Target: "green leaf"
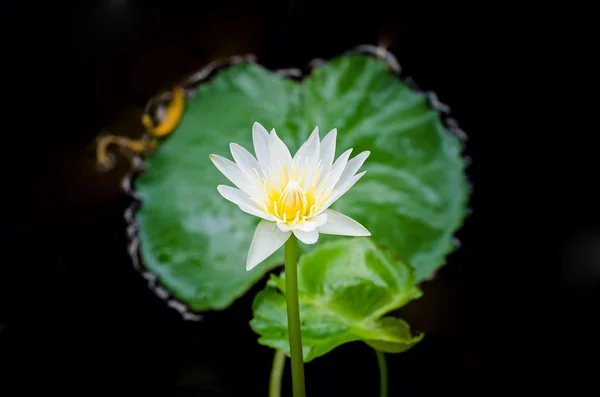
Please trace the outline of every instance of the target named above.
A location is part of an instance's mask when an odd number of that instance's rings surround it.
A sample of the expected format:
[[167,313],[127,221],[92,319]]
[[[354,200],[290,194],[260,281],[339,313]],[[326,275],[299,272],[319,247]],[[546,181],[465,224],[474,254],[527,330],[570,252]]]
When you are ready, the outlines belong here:
[[[243,294],[267,271],[283,261],[282,249],[250,272],[246,272],[244,264],[257,219],[243,212],[220,196],[216,189],[218,184],[230,184],[208,159],[213,152],[230,158],[228,144],[232,141],[252,150],[251,127],[256,120],[269,129],[274,128],[294,152],[317,124],[322,133],[338,128],[337,156],[352,146],[355,154],[370,149],[371,155],[363,168],[369,171],[353,188],[332,206],[366,226],[377,240],[393,247],[411,262],[416,269],[417,280],[427,279],[444,261],[445,255],[453,249],[452,236],[464,217],[468,190],[465,178],[460,142],[444,128],[437,111],[429,109],[426,95],[415,92],[388,71],[383,61],[363,55],[353,55],[338,58],[316,69],[300,84],[278,76],[258,65],[241,64],[225,68],[209,82],[199,86],[196,96],[187,102],[183,119],[177,128],[147,160],[147,171],[137,179],[136,188],[143,203],[137,214],[142,261],[177,298],[189,304],[192,310],[223,309]],[[300,246],[301,250],[308,251],[315,246]],[[331,236],[323,236],[322,241],[331,240]]]
[[[303,256],[298,265],[298,286],[304,357],[306,362],[323,355],[344,343],[361,340],[375,348],[388,353],[398,353],[406,350],[422,339],[423,335],[412,335],[408,324],[402,320],[384,315],[421,296],[421,292],[415,284],[414,269],[395,256],[391,249],[378,247],[370,238],[340,238],[335,241],[326,243],[310,253]],[[284,273],[280,276],[272,276],[266,288],[257,294],[253,304],[254,317],[250,323],[252,329],[260,335],[259,343],[289,353]]]

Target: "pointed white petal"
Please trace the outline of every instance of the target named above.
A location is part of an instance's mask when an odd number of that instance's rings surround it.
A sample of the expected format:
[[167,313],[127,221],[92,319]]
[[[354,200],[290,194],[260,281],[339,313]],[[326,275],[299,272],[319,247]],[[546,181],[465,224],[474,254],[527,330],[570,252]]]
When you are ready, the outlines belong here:
[[303,188],[308,189],[312,183],[318,166],[319,166],[320,150],[320,143],[318,127],[315,127],[309,138],[300,148],[293,159],[294,165],[299,167],[300,175],[304,175],[304,181]]
[[318,241],[319,233],[316,228],[311,231],[303,231],[298,229],[294,229],[293,232],[296,237],[302,242],[305,244],[314,244]]
[[275,222],[270,222],[263,219],[258,225],[254,234],[248,253],[246,264],[246,269],[247,271],[251,270],[270,256],[285,243],[290,236],[292,232],[281,232],[278,228]]
[[270,169],[270,172],[273,177],[272,181],[277,189],[281,188],[279,180],[279,173],[283,166],[287,166],[288,171],[291,169],[292,159],[290,152],[286,145],[279,137],[274,129],[270,132],[269,143]]
[[219,185],[217,188],[218,192],[226,199],[231,202],[237,205],[256,206],[255,202],[253,202],[249,195],[240,190],[236,188],[225,185]]
[[254,207],[238,205],[239,208],[244,212],[250,215],[252,215],[265,220],[273,222],[277,220],[277,219],[274,215],[268,214],[261,210]]
[[329,209],[322,215],[328,214],[326,223],[318,228],[319,233],[325,234],[349,236],[370,236],[371,234],[364,226],[351,218],[337,211]]
[[255,194],[256,188],[251,185],[246,177],[235,163],[219,155],[211,154],[209,157],[218,170],[236,186],[243,191],[250,195]]
[[371,151],[364,151],[348,161],[343,172],[339,178],[336,184],[342,185],[351,179],[356,173],[364,163],[369,156]]
[[296,164],[298,164],[301,156],[303,157],[302,162],[304,161],[304,158],[311,154],[310,149],[313,149],[315,144],[314,141],[316,140],[320,142],[319,137],[319,131],[317,126],[315,128],[309,137],[301,146],[294,156],[293,159]]
[[338,199],[350,189],[367,171],[364,171],[358,174],[357,174],[349,180],[345,182],[345,183],[335,187],[332,194],[328,200],[322,206],[317,213],[317,215],[321,214],[326,210]]
[[334,128],[325,136],[321,142],[320,153],[320,158],[323,168],[323,172],[324,174],[328,173],[331,169],[333,162],[335,154],[337,133],[337,129]]
[[249,214],[268,220],[273,220],[276,218],[271,215],[266,213],[261,209],[257,206],[256,202],[251,199],[247,194],[240,190],[229,186],[223,185],[219,185],[217,188],[218,192],[226,199],[231,202],[237,205],[243,211]]
[[259,123],[255,122],[253,125],[252,133],[253,137],[253,143],[256,156],[263,170],[264,170],[266,173],[269,165],[269,134],[265,128]]
[[230,143],[230,149],[231,153],[234,160],[240,169],[248,179],[250,181],[254,181],[257,177],[257,171],[259,176],[261,168],[258,162],[250,152],[246,149],[240,145],[235,143]]
[[351,148],[342,153],[335,162],[330,170],[329,175],[324,177],[320,182],[317,190],[325,189],[326,187],[331,186],[336,184],[343,172],[346,166],[349,157],[353,149]]

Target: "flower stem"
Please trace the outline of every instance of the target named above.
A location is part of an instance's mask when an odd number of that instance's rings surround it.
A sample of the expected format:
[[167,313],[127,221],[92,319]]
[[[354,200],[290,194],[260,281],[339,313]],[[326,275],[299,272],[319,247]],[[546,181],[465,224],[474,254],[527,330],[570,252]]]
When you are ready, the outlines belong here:
[[388,393],[387,367],[384,353],[378,350],[375,350],[379,367],[380,379],[380,397],[387,397]]
[[286,287],[287,309],[288,325],[292,376],[293,394],[294,397],[306,397],[305,391],[302,343],[298,295],[297,266],[297,253],[298,249],[297,244],[297,238],[292,234],[285,244],[285,271]]
[[284,352],[280,350],[275,350],[275,352],[272,366],[269,387],[269,392],[268,397],[281,397],[281,385],[283,372],[285,364],[286,357]]

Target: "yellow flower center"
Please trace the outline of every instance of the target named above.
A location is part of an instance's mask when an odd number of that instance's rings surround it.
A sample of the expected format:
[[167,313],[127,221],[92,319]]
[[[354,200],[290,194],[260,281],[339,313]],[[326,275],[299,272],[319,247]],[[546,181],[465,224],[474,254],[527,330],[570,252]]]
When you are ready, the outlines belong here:
[[[261,186],[266,197],[266,201],[261,204],[262,209],[267,213],[274,216],[283,222],[289,225],[294,225],[307,219],[315,215],[320,207],[331,194],[331,189],[327,189],[323,195],[318,195],[316,191],[316,186],[319,180],[319,170],[317,170],[310,186],[306,191],[303,187],[305,179],[305,169],[298,167],[293,167],[290,173],[287,167],[283,166],[278,173],[269,175],[269,179],[258,177]],[[276,176],[280,187],[279,190],[273,182]]]
[[278,212],[281,217],[285,216],[288,221],[297,218],[295,217],[301,218],[306,215],[307,207],[307,199],[306,195],[298,182],[290,181],[284,189],[278,200],[275,201]]

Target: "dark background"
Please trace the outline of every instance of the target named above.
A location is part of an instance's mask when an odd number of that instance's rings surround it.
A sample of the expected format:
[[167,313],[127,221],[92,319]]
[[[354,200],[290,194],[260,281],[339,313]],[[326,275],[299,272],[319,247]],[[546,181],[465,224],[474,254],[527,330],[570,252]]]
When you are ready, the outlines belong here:
[[[514,110],[507,91],[514,89],[508,73],[528,71],[515,46],[509,45],[510,25],[500,14],[475,12],[474,8],[372,1],[354,5],[324,1],[193,2],[119,1],[72,3],[16,3],[4,10],[5,99],[11,104],[4,116],[4,226],[0,323],[6,326],[0,333],[1,395],[24,395],[35,390],[80,395],[111,392],[139,396],[225,396],[266,395],[272,351],[259,345],[248,325],[251,299],[262,283],[225,312],[211,313],[200,323],[185,322],[150,291],[133,268],[125,250],[123,211],[130,202],[119,190],[120,181],[129,164],[123,156],[107,174],[95,170],[94,138],[103,130],[119,135],[138,136],[142,131],[138,116],[149,97],[214,59],[236,54],[255,53],[259,62],[270,68],[305,67],[312,58],[330,58],[359,44],[386,43],[399,60],[405,76],[410,76],[424,89],[436,92],[469,136],[465,153],[474,161],[467,171],[474,188],[470,206],[473,212],[457,235],[463,244],[433,282],[424,283],[424,298],[405,307],[401,315],[429,336],[406,354],[388,355],[391,397],[410,393],[485,393],[524,381],[538,391],[568,380],[578,366],[593,370],[574,357],[589,352],[593,345],[583,345],[584,337],[597,335],[591,324],[599,311],[591,303],[599,281],[597,211],[578,216],[591,197],[568,205],[582,222],[570,224],[559,237],[570,244],[538,243],[541,228],[566,220],[551,210],[542,212],[539,220],[528,211],[544,204],[519,191],[516,180],[530,188],[544,176],[542,163],[531,173],[522,170],[521,157],[505,151],[509,141],[518,147],[535,133],[515,125],[505,130],[505,122]],[[346,345],[306,366],[309,396],[378,395],[378,378],[375,357],[368,348],[359,343]],[[562,260],[563,284],[550,287],[544,276]],[[560,249],[548,260],[539,254],[549,246]],[[517,168],[518,177],[507,181],[507,173]],[[566,292],[566,300],[557,300],[557,292]],[[286,375],[283,390],[291,388]]]

